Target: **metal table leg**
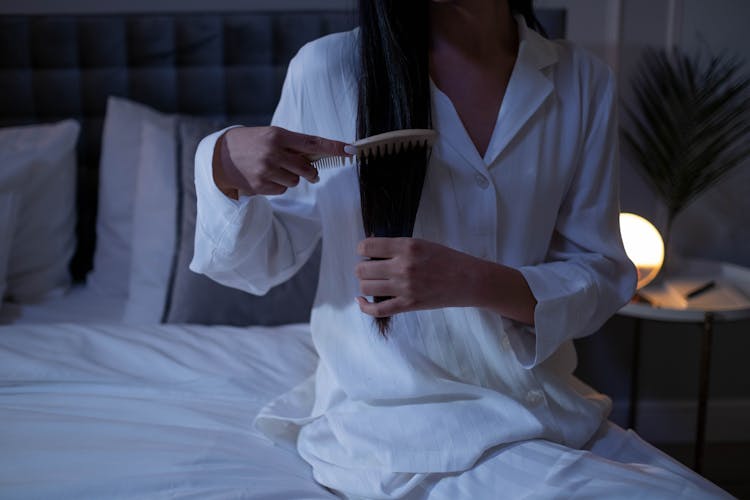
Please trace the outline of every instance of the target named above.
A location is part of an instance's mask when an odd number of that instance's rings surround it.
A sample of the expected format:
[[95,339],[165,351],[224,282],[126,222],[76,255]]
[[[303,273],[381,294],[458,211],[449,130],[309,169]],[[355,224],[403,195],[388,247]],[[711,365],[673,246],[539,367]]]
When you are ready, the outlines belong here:
[[699,395],[696,428],[694,465],[693,469],[700,474],[703,468],[703,459],[705,443],[705,434],[707,410],[707,403],[709,390],[712,341],[714,317],[713,313],[707,312],[704,317],[703,332],[701,338],[701,359],[699,381]]
[[637,421],[638,390],[640,361],[640,350],[642,323],[642,318],[635,318],[635,323],[633,339],[633,348],[631,360],[631,373],[628,423],[628,428],[635,430]]

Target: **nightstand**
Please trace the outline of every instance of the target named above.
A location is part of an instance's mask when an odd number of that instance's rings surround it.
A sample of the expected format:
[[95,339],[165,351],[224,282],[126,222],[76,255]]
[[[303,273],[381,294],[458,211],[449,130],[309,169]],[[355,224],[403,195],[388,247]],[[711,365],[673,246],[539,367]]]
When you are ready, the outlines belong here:
[[704,260],[679,258],[673,261],[667,271],[662,273],[653,283],[640,290],[634,300],[619,310],[618,314],[635,318],[628,427],[635,428],[637,413],[641,331],[643,319],[678,323],[690,323],[702,325],[698,405],[696,422],[694,470],[700,473],[703,465],[703,454],[705,443],[705,433],[713,332],[715,323],[750,319],[750,269],[727,263]]

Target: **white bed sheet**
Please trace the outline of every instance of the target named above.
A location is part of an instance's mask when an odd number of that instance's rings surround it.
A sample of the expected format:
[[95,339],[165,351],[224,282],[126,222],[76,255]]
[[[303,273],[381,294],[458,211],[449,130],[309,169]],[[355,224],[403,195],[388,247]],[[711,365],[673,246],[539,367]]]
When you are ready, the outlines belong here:
[[[307,325],[248,328],[182,325],[127,326],[121,325],[38,324],[0,327],[0,498],[27,499],[210,498],[275,499],[338,499],[314,481],[310,467],[293,449],[277,446],[253,429],[252,420],[265,403],[308,378],[318,363]],[[726,494],[632,434],[609,423],[589,448],[596,456],[564,452],[570,460],[558,460],[546,449],[542,455],[554,458],[544,469],[563,475],[537,491],[535,498],[558,498],[560,491],[575,492],[582,480],[603,480],[596,471],[610,459],[621,463],[618,479],[662,481],[699,494],[695,498],[727,498]],[[427,479],[408,498],[449,500],[496,498],[497,491],[511,492],[506,472],[513,464],[528,467],[530,443],[515,447],[524,453],[506,453],[483,461],[470,471]],[[654,470],[645,478],[637,471]]]
[[314,482],[309,467],[295,452],[276,446],[252,429],[252,420],[262,404],[300,382],[313,371],[317,358],[310,341],[308,325],[242,328],[165,325],[144,327],[56,324],[52,325],[16,325],[0,328],[0,498],[227,498],[300,499],[337,498]]
[[126,299],[103,294],[83,285],[78,285],[73,287],[63,295],[51,297],[37,304],[22,305],[7,303],[3,303],[0,309],[0,325],[68,322],[73,323],[122,323]]

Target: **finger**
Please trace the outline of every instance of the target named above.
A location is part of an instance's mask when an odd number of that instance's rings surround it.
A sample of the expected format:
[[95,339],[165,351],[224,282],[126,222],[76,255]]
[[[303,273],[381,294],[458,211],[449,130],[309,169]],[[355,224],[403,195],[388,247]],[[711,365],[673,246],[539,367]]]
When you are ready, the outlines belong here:
[[279,166],[292,173],[297,176],[302,177],[313,183],[317,182],[319,179],[317,169],[303,156],[291,152],[281,151],[279,154]]
[[292,187],[296,186],[299,182],[299,176],[289,171],[282,168],[277,168],[267,174],[266,180],[286,187]]
[[355,275],[359,280],[380,279],[386,279],[390,278],[392,273],[391,271],[392,263],[388,260],[369,260],[358,263],[355,269]]
[[282,129],[280,129],[279,138],[281,145],[289,150],[307,155],[326,155],[349,156],[344,150],[346,143],[311,135],[303,134]]
[[391,280],[365,280],[360,282],[360,288],[363,295],[369,296],[388,297],[397,295],[397,288]]
[[401,238],[370,237],[358,243],[357,252],[358,254],[366,257],[375,258],[390,258],[396,256],[401,245]]
[[374,317],[385,317],[394,315],[405,311],[406,309],[401,298],[397,297],[376,303],[367,301],[364,297],[357,297],[357,301],[361,311],[364,313]]

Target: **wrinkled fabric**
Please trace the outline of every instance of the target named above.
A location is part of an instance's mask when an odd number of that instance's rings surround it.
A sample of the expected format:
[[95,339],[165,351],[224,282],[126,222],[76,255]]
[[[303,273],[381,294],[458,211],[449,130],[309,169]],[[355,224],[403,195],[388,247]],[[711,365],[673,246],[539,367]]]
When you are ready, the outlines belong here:
[[[241,499],[340,499],[315,483],[311,468],[295,451],[275,445],[248,425],[266,400],[301,383],[315,368],[316,360],[308,325],[245,328],[189,325],[124,326],[120,325],[41,324],[0,327],[0,441],[0,497],[17,499],[162,498]],[[644,467],[627,465],[628,461],[652,465],[648,474],[682,473],[687,491],[698,476],[639,440],[637,435],[605,424],[588,447],[596,457],[548,443],[551,453],[535,455],[516,445],[488,452],[472,469],[460,474],[422,474],[417,478],[394,478],[415,483],[409,499],[487,498],[487,491],[530,491],[550,493],[561,478],[568,488],[573,482],[605,484],[627,476],[603,477],[604,466],[582,469],[586,463],[608,464],[637,472]],[[555,469],[554,482],[544,482],[551,463]],[[525,465],[549,454],[555,455],[531,468]],[[663,480],[645,477],[637,483],[657,484]],[[508,466],[514,463],[526,468],[523,474]],[[540,440],[529,449],[548,447]],[[567,454],[584,459],[562,459]]]
[[[448,97],[431,83],[433,119],[438,135],[428,168],[413,235],[521,270],[537,300],[534,327],[519,324],[482,308],[446,308],[395,315],[388,340],[379,336],[371,318],[361,312],[354,298],[361,294],[353,269],[359,261],[355,245],[364,238],[356,170],[348,167],[320,171],[321,182],[313,185],[303,181],[282,195],[245,197],[237,201],[225,197],[212,182],[211,160],[219,131],[202,140],[196,155],[197,224],[195,254],[190,268],[228,285],[260,295],[296,273],[322,239],[320,279],[311,318],[312,339],[320,358],[315,375],[290,392],[270,402],[257,417],[255,426],[277,441],[298,449],[320,483],[353,496],[399,499],[433,474],[467,472],[490,448],[539,439],[567,449],[578,449],[590,440],[610,412],[611,400],[572,377],[576,362],[572,339],[593,333],[634,294],[635,270],[626,257],[619,234],[618,176],[614,78],[608,68],[587,53],[562,42],[548,42],[519,22],[519,53],[487,152],[479,156]],[[351,143],[356,139],[356,31],[327,36],[303,47],[290,65],[273,125]]]
[[310,341],[308,324],[245,328],[195,325],[39,324],[0,327],[0,499],[50,499],[72,500],[91,499],[330,499],[336,497],[314,481],[309,467],[296,452],[276,446],[251,426],[253,417],[268,399],[295,386],[314,370],[317,358]]

